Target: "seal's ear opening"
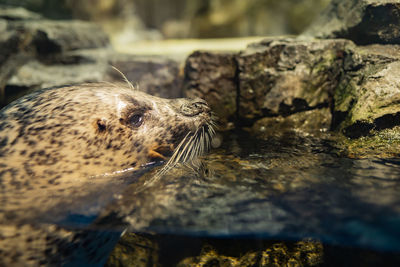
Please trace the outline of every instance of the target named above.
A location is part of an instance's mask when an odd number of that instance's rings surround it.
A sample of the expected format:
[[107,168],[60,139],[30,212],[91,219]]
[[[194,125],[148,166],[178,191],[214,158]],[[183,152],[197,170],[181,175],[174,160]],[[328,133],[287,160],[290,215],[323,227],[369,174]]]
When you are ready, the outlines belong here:
[[105,132],[106,128],[106,123],[105,119],[96,119],[94,125],[95,128],[97,133],[101,133]]

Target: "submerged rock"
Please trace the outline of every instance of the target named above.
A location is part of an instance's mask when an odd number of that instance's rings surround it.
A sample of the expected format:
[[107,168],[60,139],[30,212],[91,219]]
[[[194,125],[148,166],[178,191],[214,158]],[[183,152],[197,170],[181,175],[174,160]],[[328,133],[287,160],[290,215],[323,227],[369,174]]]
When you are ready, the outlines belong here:
[[115,247],[108,260],[105,266],[108,267],[139,266],[138,267],[144,266],[148,267],[153,266],[159,266],[159,248],[157,243],[153,239],[150,235],[144,235],[129,233],[123,236],[119,242]]
[[[285,243],[276,243],[272,244],[267,248],[263,250],[242,252],[241,250],[241,256],[228,256],[221,254],[213,247],[207,244],[203,246],[200,255],[182,260],[177,266],[181,267],[190,266],[197,266],[201,267],[210,266],[219,266],[242,267],[258,266],[262,267],[273,266],[319,266],[323,261],[323,248],[321,243],[307,240],[293,243],[289,249]],[[235,245],[235,242],[231,242],[230,246]]]

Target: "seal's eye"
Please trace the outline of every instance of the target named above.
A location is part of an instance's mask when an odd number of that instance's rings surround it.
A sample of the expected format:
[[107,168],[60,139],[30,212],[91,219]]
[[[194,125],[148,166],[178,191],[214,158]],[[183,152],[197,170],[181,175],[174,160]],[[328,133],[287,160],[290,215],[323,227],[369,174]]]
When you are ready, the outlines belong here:
[[120,123],[128,127],[133,128],[137,128],[141,126],[144,122],[147,117],[146,113],[148,109],[139,109],[127,108],[129,109],[124,110],[120,119],[119,118]]
[[143,114],[139,113],[141,114],[133,114],[133,115],[129,117],[128,122],[131,126],[136,127],[140,127],[142,125],[143,121]]

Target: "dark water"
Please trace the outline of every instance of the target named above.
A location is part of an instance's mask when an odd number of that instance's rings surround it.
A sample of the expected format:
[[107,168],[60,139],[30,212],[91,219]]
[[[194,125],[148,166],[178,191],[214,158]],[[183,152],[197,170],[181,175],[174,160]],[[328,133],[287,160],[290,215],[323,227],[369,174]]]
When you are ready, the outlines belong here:
[[195,175],[193,171],[184,167],[178,167],[150,186],[143,186],[141,180],[133,184],[127,189],[120,200],[109,208],[110,212],[128,224],[130,231],[203,238],[208,237],[230,239],[238,238],[276,240],[299,240],[303,238],[314,238],[326,244],[374,250],[400,252],[400,159],[367,159],[357,160],[337,157],[329,143],[324,140],[310,137],[288,136],[270,139],[266,141],[251,139],[247,136],[234,135],[227,139],[222,147],[214,151],[205,158],[206,168],[201,174]]
[[[47,213],[47,217],[58,218],[55,223],[74,228],[91,228],[103,230],[114,230],[150,234],[157,239],[160,248],[158,254],[166,262],[177,262],[185,256],[183,251],[191,248],[199,253],[202,241],[215,242],[228,252],[237,241],[241,246],[254,248],[253,244],[264,244],[274,240],[293,242],[307,238],[322,241],[325,255],[331,253],[335,259],[338,249],[328,252],[331,247],[340,248],[341,257],[349,253],[353,255],[354,250],[395,255],[395,262],[400,263],[400,159],[350,159],[337,156],[331,142],[325,139],[294,134],[260,140],[243,133],[231,133],[224,141],[222,146],[204,157],[204,165],[199,172],[185,166],[178,166],[149,185],[145,183],[153,178],[157,168],[140,175],[122,174],[118,179],[128,178],[130,185],[123,182],[102,190],[112,192],[105,198],[113,202],[95,209],[95,213],[81,212],[77,209],[60,214]],[[82,199],[86,203],[85,210],[90,210],[90,203],[98,203],[101,199],[88,196]],[[69,209],[56,210],[73,210],[73,205],[68,205]]]

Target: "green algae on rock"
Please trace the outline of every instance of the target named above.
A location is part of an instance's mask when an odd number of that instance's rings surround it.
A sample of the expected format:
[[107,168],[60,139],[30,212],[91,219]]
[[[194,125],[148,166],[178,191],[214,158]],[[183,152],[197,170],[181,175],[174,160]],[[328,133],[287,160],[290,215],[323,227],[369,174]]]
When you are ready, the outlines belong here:
[[369,158],[373,157],[384,158],[395,158],[400,156],[400,126],[396,126],[390,129],[385,129],[380,131],[376,131],[372,130],[368,136],[364,136],[357,138],[348,138],[344,136],[336,136],[335,143],[336,151],[338,155],[352,158]]
[[266,117],[259,120],[254,123],[252,127],[252,133],[261,138],[264,139],[268,138],[268,136],[282,136],[289,132],[295,132],[299,134],[303,133],[316,135],[317,137],[322,132],[326,132],[330,129],[331,119],[331,113],[329,108],[323,108],[319,109],[316,109],[295,113],[286,117],[281,116],[273,117]]
[[358,47],[353,48],[352,52],[345,55],[344,61],[345,63],[344,74],[335,91],[334,97],[333,118],[333,127],[343,133],[348,137],[355,138],[372,134],[372,130],[378,131],[384,129],[391,128],[400,123],[397,119],[397,115],[400,111],[400,60],[400,54],[397,46],[384,45],[372,45],[374,46]]
[[159,251],[158,245],[153,239],[151,235],[128,233],[124,235],[115,247],[112,252],[105,266],[108,267],[137,266],[159,266]]
[[267,116],[287,115],[302,111],[329,106],[331,96],[338,80],[340,74],[341,56],[346,48],[351,42],[344,40],[302,41],[294,39],[282,39],[270,38],[252,46],[238,54],[239,80],[239,114],[242,119],[249,120],[258,119]]
[[[236,54],[196,52],[189,58],[186,67],[185,82],[188,95],[204,97],[211,101],[221,120],[225,130],[231,128],[225,127],[235,121],[236,127],[252,129],[251,133],[257,136],[267,136],[282,135],[282,131],[294,131],[315,134],[321,129],[332,130],[338,134],[353,138],[377,134],[380,130],[389,129],[400,124],[400,75],[400,53],[397,45],[379,45],[357,46],[352,41],[339,39],[327,40],[284,38],[268,38],[259,43],[253,44],[246,49]],[[338,147],[344,149],[342,155],[346,155],[346,145],[350,145],[346,138],[333,138],[339,140]],[[393,152],[382,153],[385,146],[379,146],[379,155],[393,155]],[[366,157],[365,151],[360,151],[360,157]],[[371,149],[371,156],[377,155]]]
[[284,242],[271,243],[267,245],[265,249],[259,250],[241,251],[241,255],[230,256],[224,255],[211,245],[207,244],[204,245],[199,255],[195,257],[190,257],[183,260],[177,265],[179,267],[194,266],[202,267],[209,266],[245,267],[256,266],[264,267],[269,266],[319,266],[323,261],[323,247],[320,242],[309,240],[302,240],[304,241],[282,243]]

